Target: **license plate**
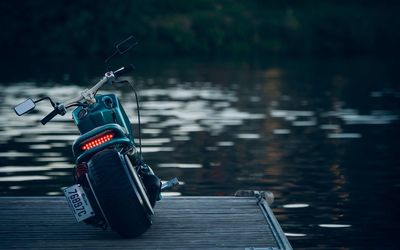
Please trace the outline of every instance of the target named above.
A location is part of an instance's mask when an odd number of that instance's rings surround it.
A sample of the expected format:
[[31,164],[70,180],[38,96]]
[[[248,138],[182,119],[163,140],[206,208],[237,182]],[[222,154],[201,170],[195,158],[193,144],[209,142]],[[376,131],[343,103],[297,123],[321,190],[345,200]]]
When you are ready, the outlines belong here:
[[69,205],[77,221],[79,222],[86,219],[94,216],[95,214],[89,202],[86,194],[80,184],[76,184],[72,186],[65,189],[64,190],[64,194],[66,197]]

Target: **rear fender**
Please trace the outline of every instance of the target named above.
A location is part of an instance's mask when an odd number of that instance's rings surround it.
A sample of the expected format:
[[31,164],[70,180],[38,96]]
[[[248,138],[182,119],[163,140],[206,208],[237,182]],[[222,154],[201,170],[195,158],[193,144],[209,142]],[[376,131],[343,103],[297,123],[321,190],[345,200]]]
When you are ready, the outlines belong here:
[[[128,133],[124,128],[117,124],[107,124],[93,129],[79,137],[75,141],[72,146],[73,150],[74,157],[76,158],[76,164],[79,164],[83,162],[87,162],[90,158],[92,156],[98,152],[115,145],[122,145],[128,147],[134,147],[134,142],[130,140]],[[89,149],[83,149],[83,145],[87,142],[107,133],[112,133],[113,136],[112,139],[101,144],[93,147]]]

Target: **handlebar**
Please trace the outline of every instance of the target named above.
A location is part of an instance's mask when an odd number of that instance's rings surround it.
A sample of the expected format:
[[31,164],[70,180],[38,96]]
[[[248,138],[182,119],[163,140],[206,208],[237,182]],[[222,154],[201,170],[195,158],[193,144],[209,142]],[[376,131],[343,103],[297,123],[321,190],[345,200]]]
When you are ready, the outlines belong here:
[[58,110],[56,108],[52,111],[41,120],[41,123],[44,125],[52,119],[58,114]]
[[120,76],[130,72],[134,71],[135,68],[134,67],[131,63],[130,65],[125,66],[113,72],[113,73],[116,78],[120,77]]
[[[80,93],[77,97],[75,97],[55,106],[53,111],[52,111],[41,120],[41,123],[44,125],[52,119],[58,114],[65,115],[65,108],[73,106],[81,101],[85,99],[89,103],[95,103],[95,95],[100,88],[105,84],[114,82],[117,78],[134,70],[134,66],[130,64],[119,69],[113,72],[107,72],[103,78],[98,82],[90,89],[86,89]],[[60,109],[61,106],[63,110]]]
[[105,84],[110,82],[110,83],[114,82],[117,78],[125,74],[134,70],[134,66],[132,65],[127,65],[113,72],[111,71],[106,73],[105,76],[90,89],[87,89],[83,91],[76,97],[66,101],[62,103],[65,107],[69,107],[71,104],[79,102],[83,100],[84,98],[87,102],[91,103],[95,102],[94,96],[101,87]]

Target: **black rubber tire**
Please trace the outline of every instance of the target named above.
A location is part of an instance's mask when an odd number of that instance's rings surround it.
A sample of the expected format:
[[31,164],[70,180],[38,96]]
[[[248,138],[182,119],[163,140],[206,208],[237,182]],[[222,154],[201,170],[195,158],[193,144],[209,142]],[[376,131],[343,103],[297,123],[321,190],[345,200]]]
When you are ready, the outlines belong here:
[[137,187],[133,187],[124,167],[125,162],[121,162],[124,158],[120,157],[120,153],[113,149],[106,149],[94,155],[88,163],[88,174],[95,193],[112,229],[124,238],[133,238],[138,236],[145,232],[152,224],[150,216],[146,211],[142,203],[142,199],[137,191]]

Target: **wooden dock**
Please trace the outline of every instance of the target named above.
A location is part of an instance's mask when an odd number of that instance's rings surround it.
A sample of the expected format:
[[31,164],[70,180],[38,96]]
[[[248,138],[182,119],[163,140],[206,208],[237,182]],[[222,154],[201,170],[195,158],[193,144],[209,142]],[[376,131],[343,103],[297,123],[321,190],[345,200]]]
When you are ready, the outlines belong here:
[[156,205],[155,214],[152,227],[143,235],[135,239],[122,239],[108,229],[104,231],[81,223],[76,223],[71,213],[64,197],[0,197],[0,249],[111,249],[115,250],[120,249],[226,249],[263,250],[292,249],[267,203],[264,199],[253,197],[166,197]]

